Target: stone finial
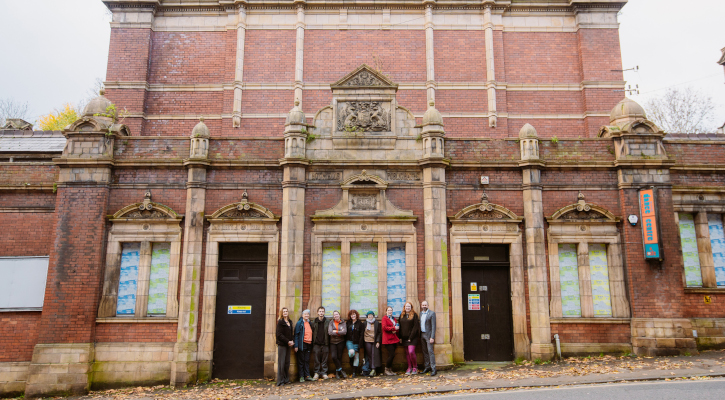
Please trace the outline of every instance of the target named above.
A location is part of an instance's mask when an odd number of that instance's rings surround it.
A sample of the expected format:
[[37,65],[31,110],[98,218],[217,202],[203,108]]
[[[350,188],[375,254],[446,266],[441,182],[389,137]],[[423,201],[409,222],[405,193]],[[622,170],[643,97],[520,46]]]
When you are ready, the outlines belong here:
[[1,130],[17,130],[32,131],[34,126],[30,123],[21,119],[11,118],[7,118],[5,123],[0,129]]
[[139,210],[142,211],[146,210],[149,211],[153,209],[153,205],[151,203],[151,194],[150,190],[147,190],[144,196],[143,203],[139,206]]
[[441,113],[435,108],[435,101],[431,100],[428,108],[424,114],[422,121],[422,126],[424,127],[428,125],[437,125],[444,126],[443,121]]
[[576,210],[580,212],[584,211],[588,211],[592,210],[590,205],[586,203],[584,194],[580,191],[578,194],[577,198],[578,198]]
[[208,127],[204,122],[204,118],[200,116],[199,121],[199,123],[194,127],[191,134],[191,138],[202,138],[206,139],[210,138],[210,131]]
[[484,188],[481,198],[481,205],[477,208],[481,211],[484,212],[491,211],[493,210],[493,206],[489,201],[488,196]]
[[625,98],[616,105],[612,110],[610,114],[610,124],[616,126],[622,126],[629,122],[639,119],[647,119],[644,108],[634,101],[628,98]]
[[85,107],[83,112],[82,117],[97,118],[106,118],[112,120],[116,116],[109,116],[109,107],[113,106],[113,103],[105,97],[105,90],[101,89],[99,92],[99,96],[91,100]]
[[304,113],[300,107],[300,103],[299,99],[295,99],[294,103],[294,107],[289,112],[285,122],[285,126],[294,125],[306,125],[306,119]]
[[538,138],[538,135],[536,130],[531,124],[527,123],[521,128],[521,129],[519,133],[519,138],[521,139]]
[[238,211],[248,210],[252,207],[251,206],[248,200],[248,195],[246,189],[245,189],[242,195],[242,198],[237,207]]

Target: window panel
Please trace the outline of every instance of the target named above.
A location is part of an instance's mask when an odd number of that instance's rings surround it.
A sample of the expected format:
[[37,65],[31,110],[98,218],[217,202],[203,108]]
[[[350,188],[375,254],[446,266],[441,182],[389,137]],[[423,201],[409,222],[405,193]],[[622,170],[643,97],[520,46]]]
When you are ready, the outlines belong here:
[[167,310],[167,304],[169,280],[170,252],[171,243],[153,243],[152,248],[152,253],[149,282],[148,305],[147,314],[152,315],[165,315]]
[[368,311],[372,311],[378,314],[378,247],[377,243],[351,243],[350,250],[350,309],[356,309],[361,315],[365,315]]
[[406,250],[405,243],[388,243],[387,248],[387,305],[393,307],[393,312],[396,317],[400,315],[406,300]]
[[140,243],[123,243],[121,258],[120,274],[118,294],[117,307],[116,311],[117,315],[135,315],[136,295],[138,283],[138,275],[140,255]]
[[0,308],[6,311],[20,309],[41,309],[43,305],[49,260],[49,257],[2,257],[0,260]]
[[563,317],[581,317],[581,304],[578,272],[577,247],[575,244],[558,244],[559,268],[561,292],[562,310]]
[[721,214],[708,214],[708,225],[712,250],[717,286],[721,287],[725,286],[725,236],[723,230],[723,220]]
[[679,228],[685,273],[686,285],[689,287],[703,287],[701,268],[695,226],[694,218],[693,214],[685,213],[679,213]]
[[591,279],[594,317],[612,317],[612,312],[611,299],[609,283],[608,267],[606,245],[602,244],[589,244],[589,258]]
[[341,243],[323,243],[322,248],[322,306],[325,307],[326,315],[331,316],[334,310],[340,310],[341,306]]

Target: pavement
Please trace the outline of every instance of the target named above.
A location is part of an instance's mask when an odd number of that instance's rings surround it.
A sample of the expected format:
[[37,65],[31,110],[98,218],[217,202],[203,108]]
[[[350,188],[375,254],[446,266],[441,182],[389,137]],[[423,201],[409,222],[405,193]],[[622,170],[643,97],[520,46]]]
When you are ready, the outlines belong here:
[[657,381],[662,382],[711,380],[725,377],[725,350],[704,352],[694,356],[662,357],[609,356],[582,358],[569,358],[562,361],[537,364],[526,362],[516,365],[512,363],[466,363],[449,370],[441,371],[434,377],[427,375],[379,377],[361,377],[343,380],[331,379],[316,382],[294,383],[277,388],[272,381],[235,381],[215,380],[209,383],[182,389],[172,389],[161,386],[146,388],[142,387],[95,392],[74,399],[132,399],[136,400],[157,399],[207,399],[224,400],[254,398],[263,398],[273,400],[302,399],[341,399],[421,397],[510,390],[518,388],[545,388],[612,383]]

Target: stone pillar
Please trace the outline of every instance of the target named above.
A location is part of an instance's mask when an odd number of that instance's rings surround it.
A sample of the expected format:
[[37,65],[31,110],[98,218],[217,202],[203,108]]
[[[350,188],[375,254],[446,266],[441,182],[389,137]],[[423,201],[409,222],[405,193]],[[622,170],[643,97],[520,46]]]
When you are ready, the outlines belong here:
[[233,127],[237,128],[241,127],[242,106],[242,93],[244,61],[244,54],[246,30],[246,6],[241,4],[238,11],[237,32],[236,64],[235,71],[234,93],[233,114]]
[[295,0],[294,2],[297,6],[296,38],[296,56],[295,67],[294,98],[302,103],[303,76],[304,58],[304,35],[306,26],[305,19],[305,8],[306,0]]
[[190,158],[184,161],[188,170],[187,193],[187,199],[185,211],[185,224],[179,304],[179,312],[177,332],[177,342],[174,348],[174,360],[171,366],[171,378],[170,382],[172,386],[180,387],[195,383],[199,378],[206,379],[211,375],[211,364],[199,365],[197,356],[198,346],[198,331],[200,312],[199,301],[201,289],[201,265],[203,257],[202,249],[203,241],[206,182],[208,147],[209,130],[202,120],[193,130],[191,138],[193,144],[196,140],[196,146],[190,147]]
[[428,302],[430,309],[436,312],[436,319],[437,323],[435,352],[436,364],[440,366],[452,364],[453,357],[451,344],[450,313],[450,303],[449,299],[450,287],[449,277],[447,220],[446,213],[446,174],[445,170],[448,164],[444,157],[444,134],[442,116],[434,106],[434,102],[430,101],[428,110],[424,113],[421,134],[424,150],[424,157],[419,161],[423,168],[424,229],[425,283],[425,298]]
[[545,247],[546,247],[542,196],[541,169],[545,164],[538,158],[538,139],[535,129],[527,123],[518,134],[522,148],[521,162],[523,181],[523,197],[529,297],[530,307],[531,341],[531,358],[546,360],[553,358],[554,348],[552,344],[550,322],[548,290],[548,278]]
[[703,283],[703,287],[712,288],[717,288],[717,281],[715,272],[714,259],[712,252],[712,246],[710,238],[707,212],[701,211],[695,214],[695,227],[702,278]]
[[485,52],[486,60],[488,103],[489,125],[491,127],[496,127],[497,123],[496,85],[494,56],[493,41],[493,24],[491,18],[492,5],[486,4],[484,11]]
[[423,3],[425,6],[425,26],[426,48],[426,80],[427,98],[428,102],[435,101],[435,92],[437,85],[435,81],[434,64],[434,33],[433,12],[433,8],[435,4],[435,0],[424,0]]

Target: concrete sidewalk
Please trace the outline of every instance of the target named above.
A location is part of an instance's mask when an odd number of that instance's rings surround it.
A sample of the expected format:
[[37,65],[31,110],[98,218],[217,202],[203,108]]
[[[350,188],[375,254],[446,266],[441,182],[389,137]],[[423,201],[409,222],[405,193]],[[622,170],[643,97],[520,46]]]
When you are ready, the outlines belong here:
[[316,382],[296,383],[278,388],[270,381],[216,381],[186,389],[172,390],[162,387],[125,389],[93,393],[78,399],[220,399],[264,398],[277,400],[318,398],[335,399],[349,399],[385,397],[404,397],[420,395],[430,395],[469,390],[507,389],[525,387],[545,387],[582,384],[597,384],[615,382],[725,377],[725,351],[711,351],[695,356],[648,358],[642,357],[617,357],[573,358],[554,363],[537,365],[527,363],[523,365],[501,364],[466,364],[449,371],[441,371],[435,378],[427,375],[365,378],[359,378],[343,380],[331,379]]

